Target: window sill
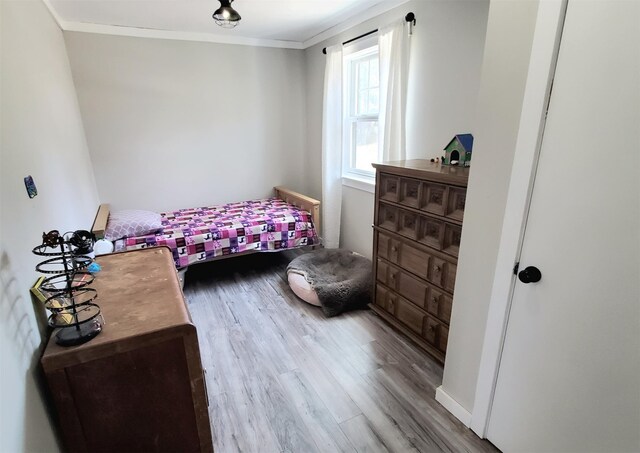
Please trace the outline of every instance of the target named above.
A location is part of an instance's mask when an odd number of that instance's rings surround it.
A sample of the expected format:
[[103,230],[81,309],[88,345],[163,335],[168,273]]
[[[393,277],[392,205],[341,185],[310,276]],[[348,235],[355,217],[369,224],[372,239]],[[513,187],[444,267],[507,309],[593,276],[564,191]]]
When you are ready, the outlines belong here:
[[342,176],[342,185],[371,193],[375,193],[375,178],[371,178],[350,176]]

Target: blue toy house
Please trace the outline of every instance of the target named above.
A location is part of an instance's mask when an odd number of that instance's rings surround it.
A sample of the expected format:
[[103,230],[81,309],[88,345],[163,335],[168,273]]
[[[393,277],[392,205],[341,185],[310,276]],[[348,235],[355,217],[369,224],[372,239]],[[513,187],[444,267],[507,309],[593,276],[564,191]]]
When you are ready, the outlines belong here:
[[444,149],[445,151],[445,155],[442,162],[444,165],[461,166],[467,167],[470,166],[473,142],[473,134],[459,134],[454,137],[447,145]]

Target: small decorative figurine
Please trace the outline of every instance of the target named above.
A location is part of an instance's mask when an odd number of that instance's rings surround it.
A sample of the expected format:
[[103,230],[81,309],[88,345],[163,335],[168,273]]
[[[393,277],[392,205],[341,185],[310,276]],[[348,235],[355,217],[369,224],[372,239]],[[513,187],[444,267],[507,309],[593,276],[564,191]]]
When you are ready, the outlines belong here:
[[442,163],[445,165],[470,167],[473,142],[473,138],[472,134],[458,134],[448,143],[444,149],[446,154],[442,158]]

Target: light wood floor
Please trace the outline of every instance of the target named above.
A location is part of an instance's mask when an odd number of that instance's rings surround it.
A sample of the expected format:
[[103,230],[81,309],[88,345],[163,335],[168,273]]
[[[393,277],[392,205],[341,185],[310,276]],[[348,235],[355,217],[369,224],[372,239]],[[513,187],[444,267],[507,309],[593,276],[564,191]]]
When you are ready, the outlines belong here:
[[215,453],[250,452],[368,452],[497,451],[489,442],[483,441],[462,425],[434,400],[435,389],[441,382],[443,368],[368,310],[349,313],[333,318],[325,318],[319,309],[300,302],[286,284],[285,268],[292,255],[287,252],[253,255],[214,262],[193,267],[188,271],[184,290],[193,320],[197,327],[203,363],[206,370]]

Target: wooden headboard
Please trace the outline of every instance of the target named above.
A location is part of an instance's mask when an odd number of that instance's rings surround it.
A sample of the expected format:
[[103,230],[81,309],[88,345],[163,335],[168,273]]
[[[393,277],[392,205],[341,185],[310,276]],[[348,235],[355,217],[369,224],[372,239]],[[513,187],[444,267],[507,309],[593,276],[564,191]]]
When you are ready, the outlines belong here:
[[91,229],[92,233],[96,236],[96,239],[104,239],[104,234],[106,229],[109,216],[110,208],[110,204],[101,204],[97,212],[93,225]]
[[321,225],[320,220],[320,201],[293,191],[281,186],[274,187],[275,196],[293,205],[311,213],[311,216],[318,235],[320,235],[320,229]]

